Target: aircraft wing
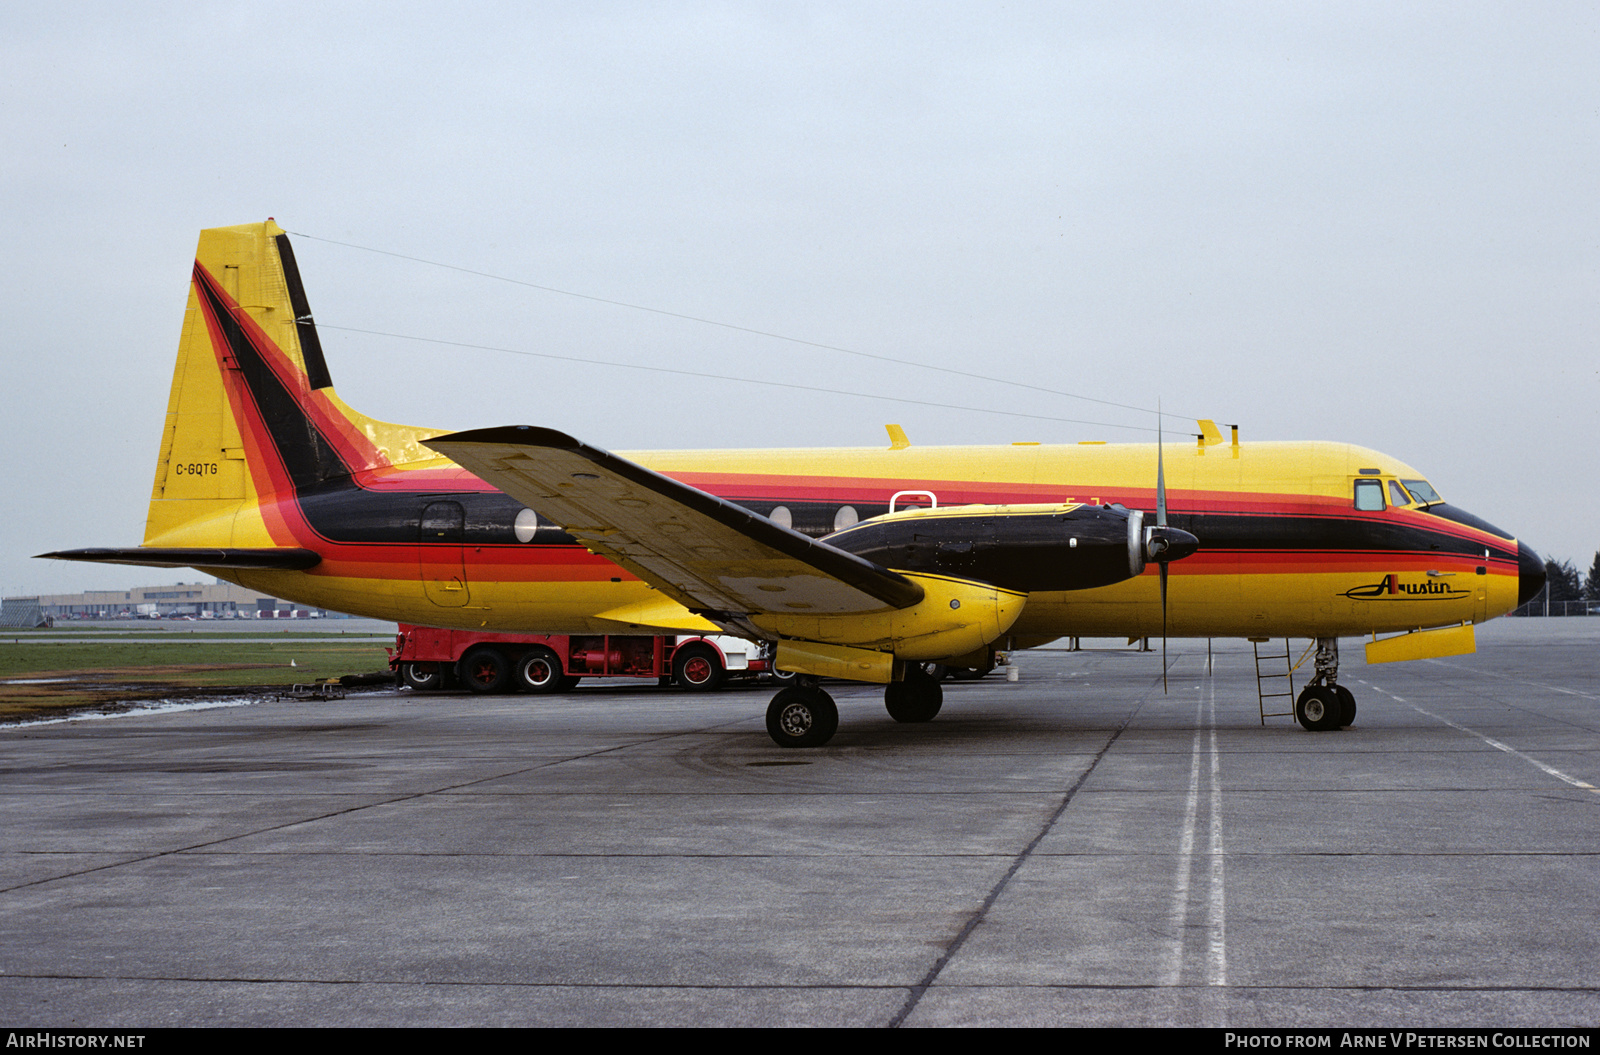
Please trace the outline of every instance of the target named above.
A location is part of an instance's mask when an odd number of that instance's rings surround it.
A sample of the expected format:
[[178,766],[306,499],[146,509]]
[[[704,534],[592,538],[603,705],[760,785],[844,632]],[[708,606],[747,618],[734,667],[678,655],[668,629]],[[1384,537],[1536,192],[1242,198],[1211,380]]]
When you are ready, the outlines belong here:
[[555,523],[591,550],[628,569],[691,611],[712,617],[757,614],[854,614],[910,607],[923,599],[922,587],[896,572],[793,531],[745,509],[551,429],[519,426],[462,431],[422,442]]

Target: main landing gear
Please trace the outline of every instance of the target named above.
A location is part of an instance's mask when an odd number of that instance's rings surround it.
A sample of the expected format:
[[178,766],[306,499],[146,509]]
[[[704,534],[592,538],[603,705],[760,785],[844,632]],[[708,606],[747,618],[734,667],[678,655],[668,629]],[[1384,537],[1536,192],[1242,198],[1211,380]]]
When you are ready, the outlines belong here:
[[1357,709],[1355,700],[1350,690],[1337,684],[1338,652],[1337,638],[1318,638],[1315,660],[1316,672],[1310,684],[1300,693],[1295,706],[1295,717],[1306,730],[1323,731],[1342,728],[1353,724]]
[[942,705],[942,688],[938,680],[920,664],[906,664],[903,681],[891,682],[885,687],[885,703],[889,714],[897,723],[918,723],[930,721],[937,715]]
[[[793,684],[780,690],[773,698],[766,713],[766,728],[773,741],[783,747],[800,748],[821,746],[830,740],[838,726],[838,711],[834,700],[818,686],[815,676],[795,675]],[[885,689],[885,705],[891,717],[900,723],[918,723],[930,721],[939,713],[942,705],[942,689],[938,681],[919,664],[906,664],[902,681],[888,683]]]
[[838,711],[832,697],[816,685],[815,677],[800,675],[795,678],[796,684],[783,688],[773,697],[766,714],[766,725],[770,738],[781,747],[798,748],[823,746],[834,735],[838,725]]

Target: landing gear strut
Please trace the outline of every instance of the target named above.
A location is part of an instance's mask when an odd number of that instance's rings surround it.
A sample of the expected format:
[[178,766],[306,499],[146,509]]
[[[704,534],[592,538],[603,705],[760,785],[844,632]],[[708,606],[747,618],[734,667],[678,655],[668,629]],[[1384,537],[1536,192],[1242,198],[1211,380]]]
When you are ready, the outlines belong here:
[[1338,662],[1338,644],[1336,638],[1318,638],[1315,659],[1315,673],[1309,685],[1300,693],[1295,706],[1296,718],[1305,729],[1313,731],[1333,730],[1353,724],[1356,714],[1356,702],[1350,690],[1337,684]]

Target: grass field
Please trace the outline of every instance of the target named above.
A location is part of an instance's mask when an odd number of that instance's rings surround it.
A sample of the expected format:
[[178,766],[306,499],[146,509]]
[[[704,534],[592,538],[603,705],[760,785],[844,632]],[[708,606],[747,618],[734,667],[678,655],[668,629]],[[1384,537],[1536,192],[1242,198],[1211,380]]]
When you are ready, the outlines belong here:
[[284,691],[294,683],[387,670],[387,659],[382,642],[341,640],[341,634],[285,634],[284,640],[223,642],[173,640],[173,634],[129,635],[116,641],[30,640],[28,635],[8,631],[0,639],[0,723],[62,715],[77,710],[106,710],[142,700],[194,695]]

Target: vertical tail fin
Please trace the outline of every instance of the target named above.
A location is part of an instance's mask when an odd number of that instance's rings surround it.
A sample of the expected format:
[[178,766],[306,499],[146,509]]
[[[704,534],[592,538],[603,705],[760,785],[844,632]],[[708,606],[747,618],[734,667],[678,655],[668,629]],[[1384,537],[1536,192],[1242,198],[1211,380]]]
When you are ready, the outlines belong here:
[[285,544],[248,512],[270,498],[349,480],[356,474],[433,456],[417,442],[438,432],[392,425],[364,417],[341,402],[334,391],[294,256],[286,233],[270,219],[264,223],[205,230],[200,236],[146,525],[144,546],[223,546]]

